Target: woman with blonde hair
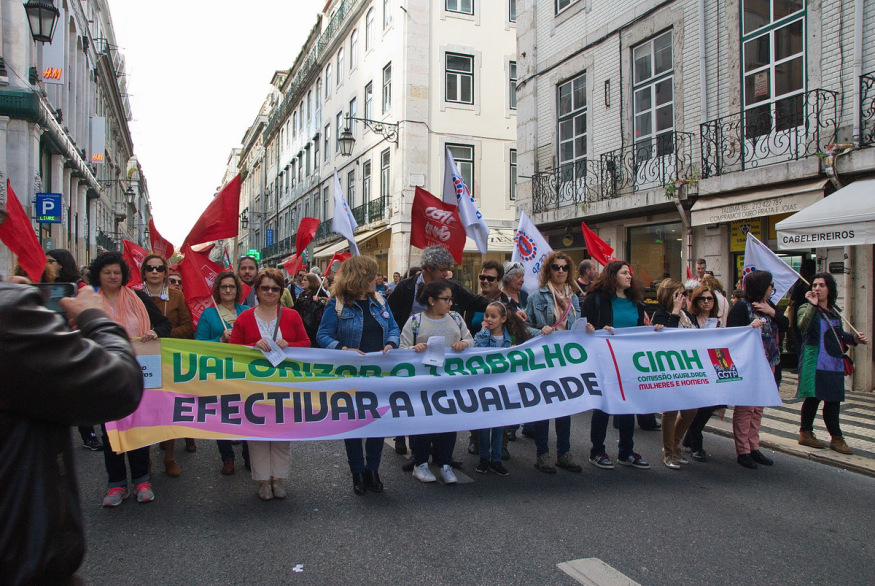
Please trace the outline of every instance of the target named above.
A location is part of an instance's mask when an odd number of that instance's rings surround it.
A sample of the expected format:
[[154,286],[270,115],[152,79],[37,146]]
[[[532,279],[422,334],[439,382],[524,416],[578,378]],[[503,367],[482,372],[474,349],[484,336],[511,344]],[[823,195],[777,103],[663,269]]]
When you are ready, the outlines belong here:
[[[372,352],[387,352],[398,347],[400,342],[400,330],[381,293],[376,292],[378,265],[372,257],[354,256],[344,261],[337,272],[332,289],[332,299],[325,308],[316,338],[319,347],[351,351],[361,354]],[[367,491],[383,493],[383,485],[378,473],[384,441],[384,437],[361,439],[344,439],[355,494],[364,495]]]

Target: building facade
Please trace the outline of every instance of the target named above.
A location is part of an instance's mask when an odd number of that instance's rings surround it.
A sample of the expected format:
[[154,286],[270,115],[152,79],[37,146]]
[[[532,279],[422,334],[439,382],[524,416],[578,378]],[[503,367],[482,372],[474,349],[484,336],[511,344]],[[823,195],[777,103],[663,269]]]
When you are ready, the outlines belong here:
[[[774,224],[851,182],[875,174],[875,107],[875,5],[861,1],[791,0],[730,0],[718,3],[695,0],[631,0],[619,4],[588,0],[522,3],[518,20],[519,206],[530,214],[553,246],[567,249],[578,261],[586,255],[579,222],[583,221],[615,248],[615,255],[629,260],[636,274],[653,289],[664,276],[681,277],[697,258],[702,258],[730,292],[741,274],[746,233],[752,232],[777,252]],[[782,251],[780,256],[797,269],[833,270],[840,287],[840,304],[860,331],[872,333],[873,247],[860,245],[852,250],[827,247]],[[873,388],[872,350],[858,350],[854,389]]]
[[[386,0],[329,0],[289,71],[276,73],[273,91],[243,141],[240,170],[247,176],[242,196],[249,228],[243,229],[240,249],[259,248],[265,261],[276,265],[294,253],[296,227],[301,217],[316,217],[322,221],[307,260],[322,265],[347,243],[332,232],[334,171],[359,226],[355,237],[363,254],[375,257],[384,273],[405,272],[420,253],[410,247],[410,210],[417,185],[441,198],[446,147],[450,148],[491,230],[488,258],[509,258],[515,225],[516,45],[515,2],[504,1],[500,12],[480,0],[410,1],[402,7]],[[483,258],[469,239],[458,277],[471,286]],[[338,139],[347,128],[356,140],[350,157],[341,155]]]
[[[131,108],[126,93],[125,61],[118,49],[107,1],[82,2],[57,0],[55,4],[60,13],[51,44],[33,41],[22,2],[0,0],[0,146],[0,168],[4,198],[7,178],[25,210],[35,219],[35,229],[44,248],[68,248],[82,265],[102,250],[120,250],[123,238],[145,245],[150,211],[147,184],[135,155],[130,130]],[[60,223],[36,223],[35,193],[61,193]],[[0,243],[0,272],[10,274],[14,261],[9,251]]]

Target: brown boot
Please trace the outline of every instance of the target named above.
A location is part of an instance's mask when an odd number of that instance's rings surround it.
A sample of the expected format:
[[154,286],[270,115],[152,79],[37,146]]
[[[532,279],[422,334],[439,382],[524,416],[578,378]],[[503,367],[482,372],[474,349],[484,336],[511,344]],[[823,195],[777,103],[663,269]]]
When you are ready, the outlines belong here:
[[825,443],[817,439],[813,431],[800,431],[799,436],[798,443],[801,445],[821,449],[826,447]]
[[830,449],[842,454],[849,455],[853,454],[852,450],[846,443],[843,436],[833,436],[829,445]]
[[169,460],[165,459],[164,462],[166,473],[168,477],[179,477],[181,473],[180,469],[177,463],[173,458]]

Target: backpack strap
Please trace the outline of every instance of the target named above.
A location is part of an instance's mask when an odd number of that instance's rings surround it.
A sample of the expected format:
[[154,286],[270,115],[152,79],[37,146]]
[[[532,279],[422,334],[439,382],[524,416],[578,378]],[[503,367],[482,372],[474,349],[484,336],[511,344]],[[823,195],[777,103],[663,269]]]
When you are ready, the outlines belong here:
[[449,312],[461,332],[463,320],[461,316],[456,312],[452,311]]
[[414,339],[413,342],[414,346],[417,342],[417,337],[420,326],[421,320],[421,313],[417,313],[411,316],[411,326]]
[[340,299],[336,298],[335,299],[335,308],[336,314],[338,319],[340,319],[342,314],[343,304]]

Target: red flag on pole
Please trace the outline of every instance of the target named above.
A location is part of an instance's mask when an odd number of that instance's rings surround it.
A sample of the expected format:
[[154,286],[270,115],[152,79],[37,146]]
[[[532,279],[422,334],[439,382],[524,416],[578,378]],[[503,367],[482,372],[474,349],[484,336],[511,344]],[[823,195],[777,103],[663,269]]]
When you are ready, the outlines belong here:
[[150,217],[149,224],[149,233],[151,250],[161,255],[166,259],[170,259],[173,255],[175,251],[173,244],[161,236],[154,224],[154,220]]
[[135,243],[127,240],[123,240],[123,259],[129,267],[131,271],[131,275],[128,286],[134,287],[142,282],[140,271],[144,258],[150,253]]
[[325,271],[326,275],[330,272],[332,265],[336,262],[341,263],[348,259],[352,256],[352,252],[336,252],[331,258],[329,262]]
[[313,240],[318,227],[320,223],[320,219],[309,217],[305,217],[301,219],[296,236],[296,255],[303,258],[303,251]]
[[466,240],[465,228],[462,224],[457,206],[443,201],[420,187],[416,187],[411,214],[411,245],[418,248],[423,249],[432,245],[439,245],[448,249],[457,263],[461,263],[463,251]]
[[14,253],[18,256],[18,263],[34,283],[39,283],[46,268],[46,258],[31,222],[18,199],[11,186],[11,182],[7,178],[7,200],[6,209],[7,217],[0,227],[0,239]]
[[182,248],[221,239],[237,237],[238,231],[238,219],[239,201],[241,186],[241,177],[239,174],[227,184],[221,190],[206,208],[184,240]]
[[587,250],[591,257],[593,259],[603,266],[606,266],[610,261],[619,260],[612,256],[614,249],[601,239],[586,226],[585,222],[581,222],[582,230]]
[[293,254],[288,260],[283,263],[283,266],[288,273],[293,276],[297,273],[298,269],[302,266],[302,258],[297,254]]
[[686,278],[687,280],[691,280],[695,279],[695,278],[689,266],[687,266],[686,269]]
[[187,300],[211,295],[213,282],[218,274],[222,271],[222,267],[185,245],[181,251],[185,257],[179,264],[180,273],[183,279],[185,296]]

